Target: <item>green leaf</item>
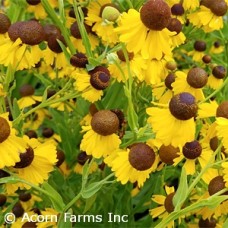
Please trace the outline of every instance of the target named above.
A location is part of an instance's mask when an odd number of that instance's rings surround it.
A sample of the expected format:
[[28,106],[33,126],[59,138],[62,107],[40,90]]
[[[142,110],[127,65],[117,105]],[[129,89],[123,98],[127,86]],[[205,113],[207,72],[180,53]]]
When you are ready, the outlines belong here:
[[101,181],[92,183],[87,186],[87,187],[83,189],[82,193],[82,197],[86,199],[90,198],[91,197],[101,189],[104,184],[107,184],[115,182],[113,181],[106,181],[108,180],[106,179],[110,177],[107,177]]
[[58,227],[62,227],[71,228],[72,226],[72,222],[71,224],[70,219],[64,219],[64,215],[65,213],[69,214],[69,218],[71,214],[72,216],[73,212],[72,209],[67,210],[69,211],[64,212],[63,216],[62,214],[58,222]]
[[7,183],[14,184],[20,181],[16,178],[18,177],[9,176],[11,177],[5,177],[0,179],[0,184],[6,184]]
[[67,51],[66,47],[61,41],[57,39],[57,41],[59,44],[64,53],[65,56],[68,62],[69,64],[70,62],[71,54]]
[[83,213],[84,215],[89,209],[90,211],[90,209],[94,204],[97,198],[97,194],[94,194],[94,195],[87,199],[86,202],[85,207]]
[[62,212],[65,206],[65,205],[61,196],[53,187],[46,182],[44,182],[42,186],[46,191],[48,191],[49,194],[53,196],[51,197],[50,198],[50,199],[53,205],[54,209],[55,209],[59,212]]
[[211,198],[204,200],[206,201],[202,204],[204,205],[211,209],[215,209],[217,207],[224,201],[228,199],[228,196],[226,195],[216,196],[217,195],[210,197]]
[[186,199],[187,197],[188,188],[187,177],[186,173],[185,168],[182,168],[181,176],[180,179],[178,188],[173,198],[173,203],[175,207],[175,210],[180,210],[182,205]]

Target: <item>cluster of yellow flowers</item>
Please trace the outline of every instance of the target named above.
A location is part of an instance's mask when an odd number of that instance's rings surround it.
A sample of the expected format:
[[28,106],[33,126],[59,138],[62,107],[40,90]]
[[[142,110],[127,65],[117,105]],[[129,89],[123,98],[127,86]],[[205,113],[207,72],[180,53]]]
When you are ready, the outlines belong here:
[[[32,214],[56,214],[65,212],[44,203],[41,193],[47,192],[54,188],[58,191],[80,191],[79,187],[73,188],[68,182],[83,184],[77,177],[85,174],[85,167],[89,166],[89,173],[99,180],[111,173],[115,178],[117,186],[130,186],[131,192],[130,197],[139,199],[147,183],[154,191],[150,193],[151,201],[140,203],[148,206],[146,216],[150,217],[150,225],[155,226],[158,217],[160,222],[157,227],[175,227],[181,224],[202,227],[219,227],[226,223],[228,201],[226,196],[228,185],[228,81],[227,76],[228,58],[228,25],[227,18],[228,0],[151,0],[143,1],[125,0],[121,1],[101,0],[81,1],[69,0],[21,0],[15,1],[7,0],[2,3],[0,14],[0,159],[0,184],[0,205],[4,214],[11,210],[17,218],[17,222],[11,226],[26,227],[32,224],[21,219],[26,211]],[[161,186],[153,187],[157,177],[161,178]],[[45,226],[56,226],[56,222],[46,221]],[[66,204],[75,196],[70,194],[65,198]],[[60,185],[53,177],[63,178]],[[52,186],[42,188],[49,181]],[[83,199],[75,207],[82,207]],[[171,176],[168,171],[176,174]]]

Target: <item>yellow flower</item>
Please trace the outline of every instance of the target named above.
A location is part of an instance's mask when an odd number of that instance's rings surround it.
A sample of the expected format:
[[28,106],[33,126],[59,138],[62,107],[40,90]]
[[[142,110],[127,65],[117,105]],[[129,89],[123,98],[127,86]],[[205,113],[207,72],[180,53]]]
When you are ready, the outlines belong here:
[[[147,108],[147,113],[149,116],[148,121],[151,125],[153,130],[156,134],[156,139],[159,139],[166,146],[171,144],[175,147],[182,146],[187,142],[193,141],[195,136],[195,127],[194,118],[192,118],[196,115],[197,109],[197,105],[196,107],[195,98],[191,94],[187,93],[176,94],[169,102],[169,107],[159,108],[155,107]],[[178,103],[178,106],[174,105]],[[160,120],[162,115],[162,121]],[[183,109],[180,107],[185,107]],[[185,130],[188,129],[188,131]]]
[[12,65],[15,69],[19,70],[28,69],[35,66],[40,60],[42,57],[42,52],[38,45],[29,45],[22,43],[22,42],[19,37],[14,43],[8,36],[6,38],[1,40],[0,43],[1,54],[0,59],[0,64],[2,64],[6,66]]
[[[108,68],[113,78],[116,78],[118,82],[124,82],[129,79],[128,67],[123,53],[121,50],[117,52],[117,55],[113,54],[114,56],[112,56]],[[147,63],[142,57],[140,54],[128,53],[129,61],[130,68],[132,76],[137,78],[141,81],[143,81],[145,76],[144,77],[145,70],[147,67]],[[115,59],[115,61],[111,60],[114,59]],[[116,62],[118,62],[118,66],[117,64]]]
[[184,159],[185,159],[184,164],[181,168],[185,168],[186,172],[187,175],[191,175],[195,174],[196,170],[196,162],[199,161],[201,168],[204,168],[207,164],[213,153],[213,151],[207,148],[202,148],[201,144],[198,141],[194,140],[195,141],[188,142],[181,148],[179,154],[178,152],[179,157],[175,158],[174,161],[174,166],[175,166],[179,163]]
[[[174,94],[177,94],[181,92],[187,92],[191,94],[198,100],[204,100],[205,98],[204,94],[202,90],[202,86],[201,88],[195,88],[189,84],[188,79],[187,81],[188,76],[189,75],[181,71],[177,71],[178,72],[175,72],[176,79],[175,77],[175,82],[172,83],[173,90]],[[207,75],[206,76],[207,78]]]
[[171,55],[171,41],[170,36],[174,34],[166,29],[166,28],[160,31],[158,30],[151,30],[146,27],[142,22],[140,18],[140,13],[133,9],[130,9],[127,14],[124,12],[121,17],[121,20],[118,27],[115,29],[119,36],[120,41],[126,43],[127,48],[129,52],[140,53],[144,59],[155,59],[160,60],[164,55]]
[[98,1],[93,1],[89,3],[87,16],[85,19],[87,24],[91,26],[92,26],[92,31],[94,31],[102,40],[105,44],[113,45],[118,42],[118,37],[116,33],[114,31],[114,22],[109,22],[105,21],[102,17],[102,13],[103,12],[107,4],[111,4],[111,1],[109,0],[96,0]]
[[216,121],[217,127],[216,128],[218,137],[221,137],[222,139],[223,144],[226,149],[228,150],[228,133],[227,135],[228,129],[228,120],[227,118],[219,117],[215,119],[217,120]]
[[[40,3],[36,5],[28,5],[27,9],[25,9],[29,12],[34,13],[35,18],[38,19],[43,19],[47,17],[47,15],[44,8],[43,9],[42,3]],[[52,8],[56,8],[58,5],[58,0],[50,0],[48,1]]]
[[120,144],[120,140],[118,136],[116,134],[112,134],[107,136],[103,136],[96,133],[91,127],[92,126],[86,126],[88,127],[83,127],[83,131],[87,131],[83,138],[81,142],[80,149],[83,151],[87,151],[85,152],[89,155],[91,155],[96,158],[104,157],[111,153],[116,149],[118,148]]
[[[41,144],[38,140],[34,138],[30,139],[25,135],[24,139],[27,143],[26,149],[20,153],[20,159],[11,170],[19,177],[33,184],[37,185],[42,183],[47,180],[50,172],[53,171],[55,163],[57,162],[56,153],[56,147],[53,141],[49,140]],[[14,184],[6,184],[6,189],[9,194],[15,192],[19,187],[22,189],[24,188],[29,189],[32,187],[28,185],[23,183],[18,183]],[[48,151],[48,156],[46,155]]]
[[121,141],[118,136],[119,135],[114,134],[118,131],[120,122],[119,123],[119,119],[115,113],[108,110],[100,110],[93,115],[91,121],[91,125],[82,127],[85,133],[81,142],[80,149],[85,152],[89,155],[91,155],[96,158],[105,157],[110,154],[119,147]]
[[[150,215],[154,218],[158,217],[159,218],[164,219],[174,210],[174,206],[172,202],[175,191],[174,187],[170,187],[166,186],[165,187],[166,196],[162,195],[153,195],[151,199],[153,201],[159,205],[156,208],[150,209]],[[174,221],[172,221],[166,226],[169,228],[173,228],[174,226]]]
[[149,177],[150,173],[156,170],[158,162],[158,158],[151,147],[144,143],[138,143],[131,146],[130,149],[118,149],[114,151],[111,155],[105,158],[104,162],[108,164],[111,168],[117,178],[117,180],[121,182],[121,184],[126,184],[128,181],[132,183],[137,182],[138,187],[142,187],[144,183]]
[[5,113],[0,115],[0,149],[1,153],[0,168],[1,169],[7,166],[14,166],[16,162],[20,162],[20,153],[25,150],[26,146],[26,144],[22,138],[16,136],[16,130],[12,128],[12,124],[8,119],[8,113]]
[[202,5],[201,5],[199,9],[199,10],[188,15],[188,18],[193,25],[199,28],[201,28],[207,33],[211,32],[215,30],[221,30],[219,29],[223,28],[223,18],[220,16],[215,15],[210,9]]

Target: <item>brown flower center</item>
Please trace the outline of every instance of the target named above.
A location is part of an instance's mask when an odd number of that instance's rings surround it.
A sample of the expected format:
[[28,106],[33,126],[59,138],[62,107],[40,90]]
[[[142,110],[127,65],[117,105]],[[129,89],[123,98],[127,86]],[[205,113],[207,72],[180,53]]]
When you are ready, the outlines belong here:
[[9,20],[8,16],[2,13],[0,13],[0,34],[3,34],[7,32],[11,24],[10,20]]
[[22,153],[20,153],[20,161],[15,164],[14,168],[24,168],[30,165],[32,162],[34,158],[34,152],[32,148],[30,147],[29,146],[26,150],[26,152]]
[[171,17],[171,10],[167,3],[166,3],[162,0],[149,0],[143,5],[140,11],[140,17],[143,24],[148,28],[154,30],[161,30],[167,27],[170,21]]
[[171,73],[170,74],[169,73],[165,79],[165,84],[168,89],[172,90],[173,89],[172,84],[175,80],[175,74]]
[[24,210],[20,202],[17,202],[12,209],[12,212],[15,216],[17,218],[22,216],[24,212]]
[[128,158],[130,163],[136,170],[140,171],[144,171],[152,167],[153,164],[155,160],[155,154],[152,148],[147,145],[148,144],[142,143],[138,143],[129,148],[131,149],[130,150]]
[[182,4],[178,3],[176,4],[175,4],[171,7],[171,11],[172,15],[179,16],[183,15],[184,13],[185,12],[183,7]]
[[216,16],[224,16],[226,13],[228,8],[227,3],[223,0],[202,0],[200,3],[211,10]]
[[194,45],[194,49],[197,51],[202,52],[206,50],[206,43],[205,42],[201,40],[196,40],[198,41],[195,41]]
[[59,149],[57,149],[57,160],[58,160],[56,164],[57,168],[58,167],[63,163],[65,159],[65,155],[63,151]]
[[49,35],[48,41],[48,45],[49,49],[56,53],[61,53],[62,51],[62,49],[58,42],[58,40],[61,41],[66,47],[66,43],[64,37],[61,35],[51,35],[50,37]]
[[208,186],[208,190],[210,195],[213,195],[218,192],[224,189],[225,188],[225,184],[224,180],[222,176],[217,176],[213,178],[210,182]]
[[103,110],[96,112],[93,116],[91,122],[92,129],[97,133],[104,136],[110,135],[116,132],[118,132],[117,131],[119,127],[119,120],[116,114],[109,110]]
[[174,159],[179,156],[178,155],[179,149],[172,146],[173,145],[167,145],[169,146],[162,145],[159,150],[159,156],[162,162],[164,162],[166,164],[172,164],[174,163],[173,160]]
[[196,141],[188,142],[183,146],[183,154],[186,158],[190,159],[194,159],[198,158],[201,154],[202,152],[202,148],[199,142],[195,140]]
[[71,57],[70,60],[71,65],[79,68],[86,68],[86,64],[88,64],[88,60],[85,54],[81,53],[77,53]]
[[195,101],[195,97],[189,93],[185,92],[183,92],[172,97],[169,104],[169,109],[172,115],[176,118],[180,120],[188,120],[196,116],[197,110],[198,109],[197,105]]
[[28,84],[24,84],[26,85],[21,86],[19,90],[19,92],[21,96],[22,97],[29,96],[33,95],[35,91],[33,86]]
[[36,45],[43,41],[45,38],[45,33],[43,28],[42,25],[37,22],[38,21],[30,20],[32,21],[27,21],[22,24],[20,30],[19,35],[23,43],[30,45]]
[[227,73],[225,68],[222,66],[215,66],[212,70],[212,72],[213,76],[219,79],[223,79],[226,75],[226,73]]
[[172,194],[171,192],[168,196],[167,194],[164,204],[164,206],[167,212],[170,213],[174,211],[174,206],[172,201],[175,194],[174,191]]
[[176,32],[178,35],[182,30],[182,26],[181,22],[177,19],[175,18],[171,18],[169,23],[167,27],[168,30],[172,32]]
[[99,90],[103,90],[109,86],[110,78],[110,73],[107,68],[103,67],[96,67],[96,68],[88,73],[91,75],[90,80],[91,85],[96,89]]
[[1,207],[6,203],[7,199],[6,195],[2,194],[0,194],[0,207]]
[[2,117],[0,117],[0,143],[4,142],[9,136],[10,134],[10,126],[7,120]]
[[218,107],[216,111],[216,116],[218,117],[222,117],[228,119],[228,101],[223,101]]
[[31,5],[36,5],[40,3],[42,1],[40,0],[26,0],[27,3]]
[[86,152],[83,151],[79,153],[77,157],[77,160],[80,165],[84,165],[88,159],[89,161],[93,158],[92,157],[91,155],[87,155]]
[[199,221],[198,226],[199,224],[199,228],[215,228],[216,226],[217,221],[213,218],[210,218],[210,220],[208,219],[205,220],[201,218]]
[[208,78],[207,72],[201,68],[197,67],[190,69],[187,75],[187,81],[190,86],[194,88],[201,88],[205,86],[207,84]]
[[[121,50],[117,51],[117,53],[118,57],[121,61],[126,62],[126,60],[124,54],[122,50]],[[129,61],[133,59],[134,57],[134,53],[133,52],[129,52],[127,53]]]

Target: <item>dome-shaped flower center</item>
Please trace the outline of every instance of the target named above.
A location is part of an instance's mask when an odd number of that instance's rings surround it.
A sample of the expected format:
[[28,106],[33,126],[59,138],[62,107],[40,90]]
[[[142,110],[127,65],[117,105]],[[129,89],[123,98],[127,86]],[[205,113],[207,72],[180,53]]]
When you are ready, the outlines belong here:
[[128,158],[130,163],[132,166],[134,168],[139,171],[144,171],[152,167],[153,164],[155,160],[155,154],[152,148],[147,145],[148,144],[142,143],[138,143],[136,144],[131,146]]
[[167,212],[170,213],[174,211],[174,206],[172,201],[175,194],[174,192],[172,193],[170,193],[170,194],[166,196],[164,204],[164,206]]
[[172,84],[175,80],[175,74],[171,73],[170,74],[169,73],[165,79],[165,85],[168,89],[172,90],[173,89]]
[[223,0],[202,0],[200,3],[211,10],[216,16],[224,16],[226,13],[228,8],[227,3]]
[[91,155],[87,155],[86,152],[83,151],[79,153],[77,157],[77,160],[79,164],[84,165],[85,164],[87,160],[91,160],[92,158],[92,156]]
[[96,67],[96,68],[88,73],[91,75],[90,79],[90,83],[95,89],[99,90],[103,90],[109,86],[110,78],[110,73],[107,68],[103,67]]
[[[77,22],[74,22],[71,26],[70,28],[71,34],[74,38],[78,39],[82,39],[78,24]],[[87,33],[90,33],[91,31],[91,27],[84,23],[84,27],[85,27]]]
[[7,199],[6,195],[2,194],[0,194],[0,207],[1,207],[6,203]]
[[24,168],[30,165],[32,162],[34,158],[34,152],[32,148],[30,147],[29,146],[26,150],[26,152],[22,153],[20,153],[20,161],[15,164],[14,168]]
[[218,107],[216,111],[216,116],[218,117],[222,117],[228,119],[228,101],[223,101]]
[[167,27],[170,21],[171,17],[171,12],[170,8],[167,3],[166,3],[162,0],[149,0],[143,5],[140,11],[140,17],[143,24],[148,28],[154,30],[161,30]]
[[167,145],[169,146],[162,145],[159,150],[159,156],[162,162],[164,162],[166,164],[172,164],[174,163],[173,160],[174,159],[179,156],[178,155],[179,149],[172,146],[173,145]]
[[227,71],[226,73],[226,68],[222,66],[215,66],[212,70],[212,72],[213,76],[219,79],[223,79],[226,75]]
[[66,47],[66,43],[64,37],[61,35],[51,35],[50,37],[49,35],[47,42],[48,40],[48,45],[49,49],[56,53],[61,53],[62,51],[62,49],[58,42],[58,40],[61,41]]
[[205,86],[207,84],[208,78],[207,72],[201,68],[197,67],[190,69],[187,75],[187,81],[190,86],[194,88],[201,88]]
[[47,24],[43,27],[45,34],[45,40],[48,41],[49,37],[52,36],[60,36],[61,34],[61,32],[59,28],[52,24]]
[[30,200],[32,196],[31,195],[30,193],[23,191],[19,194],[19,200],[24,201],[22,202],[26,202]]
[[199,228],[215,228],[216,226],[217,221],[213,218],[210,218],[210,220],[208,219],[204,220],[202,217],[199,221],[198,226],[199,224]]
[[24,84],[26,85],[21,86],[19,90],[19,92],[22,97],[29,96],[33,95],[35,91],[33,86],[28,84]]
[[24,210],[20,202],[17,202],[12,209],[12,212],[15,216],[17,218],[22,216],[24,212]]
[[[117,53],[118,57],[121,61],[126,62],[126,60],[124,54],[122,50],[121,50],[117,51]],[[133,52],[129,52],[127,53],[129,61],[133,59],[134,57],[134,53]]]
[[206,50],[206,42],[205,42],[201,40],[196,40],[198,41],[195,41],[194,45],[194,49],[197,51],[202,52]]
[[119,120],[119,128],[121,128],[123,123],[124,123],[125,119],[124,117],[124,113],[119,109],[112,109],[111,111],[116,114]]
[[65,159],[65,155],[63,151],[59,149],[57,149],[57,160],[58,160],[56,164],[57,168],[58,167],[63,163]]
[[8,16],[2,13],[0,13],[0,34],[3,34],[7,32],[11,24],[10,20],[9,20]]
[[188,142],[183,146],[183,154],[186,158],[190,159],[194,159],[198,158],[201,154],[202,152],[202,148],[199,142],[195,140],[196,141]]
[[27,3],[31,5],[36,5],[40,3],[42,1],[40,0],[26,0]]
[[204,63],[208,64],[209,63],[211,62],[211,56],[209,55],[204,55],[202,59]]
[[10,25],[10,27],[8,29],[8,34],[10,38],[13,42],[17,40],[20,36],[20,29],[25,22],[19,21],[15,23]]
[[45,33],[43,28],[41,24],[36,21],[32,20],[31,21],[27,21],[22,24],[19,33],[19,35],[23,43],[30,45],[36,45],[43,41],[45,38]]
[[196,116],[197,110],[197,105],[195,101],[195,97],[189,93],[185,92],[183,92],[172,97],[169,104],[169,109],[172,115],[176,118],[180,120],[186,120],[191,119],[191,118]]
[[224,180],[222,176],[217,176],[215,177],[209,182],[208,189],[210,195],[213,195],[218,192],[224,189],[225,188],[225,184]]
[[0,117],[0,143],[4,142],[9,136],[10,134],[10,126],[7,120],[2,117]]
[[88,64],[88,60],[85,54],[81,53],[77,53],[71,57],[70,60],[71,65],[79,68],[86,68],[86,64]]
[[29,221],[31,222],[28,221],[26,222],[22,225],[22,228],[37,228],[36,222]]
[[176,4],[175,4],[171,7],[171,11],[172,15],[179,16],[183,15],[185,10],[184,9],[182,5],[183,4],[178,3]]
[[177,19],[175,18],[171,18],[169,23],[167,27],[168,30],[172,32],[176,32],[178,35],[182,30],[182,26],[181,22]]
[[96,112],[93,116],[91,122],[92,129],[97,133],[104,136],[110,135],[116,132],[118,132],[117,131],[119,127],[119,120],[116,114],[109,110],[103,110]]
[[42,136],[46,138],[49,138],[53,136],[54,134],[54,130],[51,128],[46,127],[46,129],[45,127],[42,131]]

